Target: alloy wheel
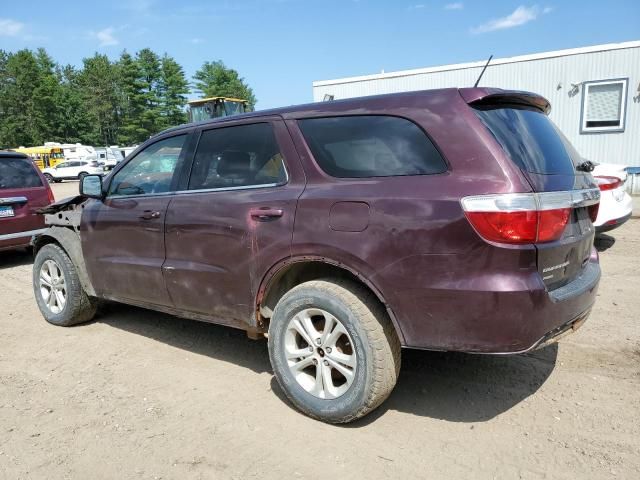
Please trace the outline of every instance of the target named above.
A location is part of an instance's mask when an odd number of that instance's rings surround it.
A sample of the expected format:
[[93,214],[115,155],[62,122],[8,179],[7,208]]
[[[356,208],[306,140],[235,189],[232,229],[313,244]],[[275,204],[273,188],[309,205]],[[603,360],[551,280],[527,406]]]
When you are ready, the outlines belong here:
[[48,259],[41,266],[39,278],[40,294],[45,304],[50,311],[55,314],[61,313],[64,309],[67,299],[67,291],[64,273],[54,260]]
[[323,399],[335,399],[345,394],[355,379],[357,360],[355,348],[351,337],[340,320],[325,310],[314,308],[308,308],[298,313],[290,319],[285,335],[284,344],[286,359],[290,372],[302,388],[313,396]]

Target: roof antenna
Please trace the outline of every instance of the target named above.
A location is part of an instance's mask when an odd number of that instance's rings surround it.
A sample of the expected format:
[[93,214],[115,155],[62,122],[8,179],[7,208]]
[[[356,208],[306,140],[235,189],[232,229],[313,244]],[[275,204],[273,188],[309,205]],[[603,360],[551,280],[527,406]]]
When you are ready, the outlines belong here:
[[477,80],[474,85],[474,88],[477,87],[485,71],[493,57],[493,55],[490,55],[490,56],[483,68]]

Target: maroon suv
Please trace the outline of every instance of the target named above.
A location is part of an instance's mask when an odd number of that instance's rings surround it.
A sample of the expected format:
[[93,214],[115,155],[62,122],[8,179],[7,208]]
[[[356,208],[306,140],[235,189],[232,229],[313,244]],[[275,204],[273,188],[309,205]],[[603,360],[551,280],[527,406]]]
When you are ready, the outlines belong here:
[[81,181],[81,196],[48,208],[50,229],[37,238],[33,279],[38,305],[48,322],[65,326],[92,319],[98,299],[111,300],[247,330],[251,337],[268,336],[270,359],[278,381],[291,401],[307,415],[329,422],[349,422],[376,408],[392,391],[400,369],[400,347],[487,353],[519,353],[540,347],[583,324],[595,300],[600,271],[593,242],[599,190],[575,150],[548,119],[549,103],[532,93],[476,88],[435,90],[338,101],[259,112],[172,128],[149,140],[104,179],[89,175]]
[[50,187],[40,171],[29,157],[24,154],[8,151],[0,151],[0,250],[5,250],[25,247],[29,247],[33,236],[42,232],[45,226],[42,215],[37,214],[36,210],[52,203],[54,198]]

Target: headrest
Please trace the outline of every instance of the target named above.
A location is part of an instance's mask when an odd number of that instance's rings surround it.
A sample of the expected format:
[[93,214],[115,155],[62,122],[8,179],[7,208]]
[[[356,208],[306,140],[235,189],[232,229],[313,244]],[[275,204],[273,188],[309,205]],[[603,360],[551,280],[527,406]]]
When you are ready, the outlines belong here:
[[217,172],[219,176],[242,175],[248,175],[250,168],[250,156],[247,152],[225,151],[222,155],[218,165]]

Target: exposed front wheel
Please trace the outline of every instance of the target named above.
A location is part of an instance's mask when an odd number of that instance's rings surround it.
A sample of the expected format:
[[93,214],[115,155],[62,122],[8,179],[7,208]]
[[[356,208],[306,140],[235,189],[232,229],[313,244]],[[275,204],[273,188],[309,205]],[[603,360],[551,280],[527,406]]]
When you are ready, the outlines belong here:
[[76,269],[71,260],[63,249],[55,244],[47,244],[38,251],[33,266],[33,287],[36,300],[41,313],[48,322],[58,326],[69,326],[91,320],[96,313],[96,301],[87,296],[81,285]]
[[269,329],[269,354],[276,378],[287,396],[297,408],[311,417],[331,423],[346,423],[362,417],[381,404],[389,395],[396,383],[400,366],[400,342],[384,308],[370,292],[360,285],[347,281],[317,280],[304,283],[287,292],[276,305]]

